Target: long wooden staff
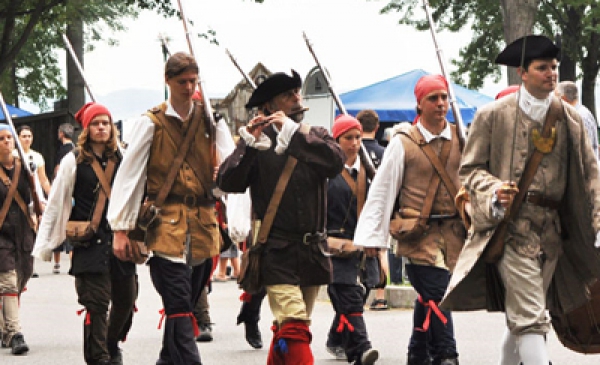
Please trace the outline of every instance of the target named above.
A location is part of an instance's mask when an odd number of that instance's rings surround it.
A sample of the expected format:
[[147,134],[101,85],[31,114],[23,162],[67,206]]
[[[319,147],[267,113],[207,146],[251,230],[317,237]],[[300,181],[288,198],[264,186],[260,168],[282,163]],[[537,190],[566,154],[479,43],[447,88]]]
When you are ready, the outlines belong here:
[[[319,61],[305,32],[302,32],[307,46],[317,65],[320,69],[323,76],[327,84],[329,90],[340,112],[345,115],[349,115],[347,111],[338,95],[333,88],[332,83],[325,69]],[[366,173],[370,180],[374,178],[376,171],[376,169],[363,143],[361,141],[361,146],[359,152],[359,156],[365,168]]]
[[68,51],[72,59],[72,60],[76,66],[84,83],[86,90],[91,100],[94,102],[96,101],[90,88],[85,76],[83,68],[66,34],[63,34],[63,40]]
[[[212,126],[215,126],[216,124],[212,107],[210,101],[209,97],[205,91],[204,85],[204,81],[199,69],[198,76],[198,86],[204,105],[204,109],[206,117],[210,121]],[[199,65],[198,59],[195,55],[193,44],[187,25],[187,21],[181,0],[177,0],[185,34],[188,45],[190,55],[195,58],[198,65]]]
[[[463,122],[458,103],[452,84],[448,81],[448,92],[450,99],[450,103],[452,110],[459,140],[460,151],[463,151],[465,143],[465,134],[463,128]],[[430,8],[427,0],[423,0],[423,6],[425,10],[430,27],[432,37],[435,47],[442,74],[447,80],[449,80],[445,59],[443,55],[443,52],[438,43],[437,40],[435,24],[432,17]]]
[[227,48],[226,52],[229,57],[234,65],[242,75],[246,81],[250,86],[253,90],[255,90],[257,86],[254,82],[249,76],[240,66],[237,61]]

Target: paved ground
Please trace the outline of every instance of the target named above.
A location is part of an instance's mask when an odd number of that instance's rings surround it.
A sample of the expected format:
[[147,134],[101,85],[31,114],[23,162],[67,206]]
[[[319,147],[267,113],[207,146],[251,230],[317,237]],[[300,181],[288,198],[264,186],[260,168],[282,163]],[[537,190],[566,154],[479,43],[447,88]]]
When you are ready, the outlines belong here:
[[[27,292],[22,296],[22,315],[23,331],[31,350],[27,356],[15,357],[6,349],[0,350],[0,364],[5,365],[23,364],[32,365],[84,364],[81,348],[82,318],[75,313],[82,307],[77,304],[73,278],[65,273],[67,256],[63,256],[63,267],[61,275],[52,275],[50,263],[35,262],[40,278],[30,280]],[[239,306],[239,290],[234,282],[214,283],[214,291],[209,297],[214,325],[214,342],[198,344],[205,365],[236,364],[252,365],[266,363],[267,349],[253,350],[246,343],[243,337],[243,328],[235,326],[235,320]],[[499,341],[504,325],[502,316],[483,312],[455,313],[455,326],[461,365],[497,365]],[[161,332],[157,328],[159,320],[158,310],[162,307],[149,279],[147,266],[138,266],[141,286],[140,296],[137,305],[139,309],[127,342],[123,344],[125,364],[154,365],[161,342]],[[365,316],[371,339],[381,355],[378,365],[405,364],[407,343],[411,329],[412,316],[410,310],[395,310],[376,312],[366,310]],[[330,304],[324,300],[316,304],[313,327],[313,348],[316,364],[330,365],[346,363],[333,360],[325,350],[324,344],[333,313]],[[556,365],[600,365],[600,355],[581,355],[564,348],[552,333],[549,339],[549,347],[552,361]],[[261,327],[265,342],[270,341],[269,324],[271,317],[267,305],[263,309]]]

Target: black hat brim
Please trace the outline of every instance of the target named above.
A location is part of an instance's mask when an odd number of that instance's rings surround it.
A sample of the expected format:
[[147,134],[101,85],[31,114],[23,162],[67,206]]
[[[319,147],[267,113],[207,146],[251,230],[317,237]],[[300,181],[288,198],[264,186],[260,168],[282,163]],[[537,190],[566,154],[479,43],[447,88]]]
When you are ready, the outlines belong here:
[[495,59],[495,63],[498,64],[514,67],[520,67],[522,62],[524,63],[528,63],[532,60],[539,59],[558,59],[559,57],[560,48],[547,37],[540,35],[529,35],[518,39],[509,44]]
[[292,70],[292,76],[282,72],[276,73],[272,75],[263,82],[255,89],[245,107],[248,109],[262,105],[274,98],[277,95],[289,90],[300,88],[302,84],[302,80],[300,76],[296,71]]

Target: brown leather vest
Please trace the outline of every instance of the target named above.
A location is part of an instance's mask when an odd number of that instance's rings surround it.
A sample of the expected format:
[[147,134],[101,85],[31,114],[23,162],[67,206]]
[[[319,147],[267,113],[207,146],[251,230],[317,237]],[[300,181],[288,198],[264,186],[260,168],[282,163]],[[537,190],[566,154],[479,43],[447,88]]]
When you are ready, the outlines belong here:
[[[219,234],[214,206],[209,205],[190,208],[182,203],[165,203],[161,210],[161,224],[147,232],[146,243],[149,249],[167,256],[182,257],[185,253],[185,245],[187,234],[191,237],[190,248],[192,259],[199,260],[212,257],[218,254]],[[204,121],[204,115],[201,105],[195,104],[193,118],[201,118],[199,127],[188,152],[188,157],[193,153],[202,166],[191,167],[185,159],[168,194],[172,195],[185,196],[208,197],[207,190],[212,188],[213,181],[212,142]],[[165,115],[166,104],[164,103],[150,111],[158,118],[158,122],[151,118],[155,127],[148,163],[147,180],[147,191],[149,195],[157,194],[165,181],[179,147],[174,141],[164,127],[164,123],[173,123],[177,126],[184,127],[179,119]]]
[[[194,167],[202,176],[197,176],[185,160],[172,186],[170,193],[181,196],[192,195],[206,197],[208,192],[204,189],[210,189],[213,183],[213,172],[210,134],[206,129],[203,112],[201,105],[195,104],[194,118],[202,118],[196,135],[187,154],[195,154],[198,160],[204,162],[201,167]],[[148,162],[147,183],[147,194],[157,194],[165,180],[179,147],[169,135],[167,130],[163,127],[163,123],[171,123],[181,128],[183,123],[176,117],[165,116],[166,104],[164,103],[150,111],[158,118],[160,124],[153,120],[155,129]]]
[[[412,259],[416,263],[441,266],[445,266],[452,271],[463,245],[466,233],[458,214],[456,218],[437,221],[429,224],[425,235],[416,242],[398,242],[397,254]],[[404,172],[399,201],[401,208],[411,208],[420,212],[424,203],[426,193],[429,183],[436,172],[433,166],[420,147],[414,142],[424,139],[415,125],[408,132],[403,131],[399,134],[405,151]],[[446,166],[446,171],[458,190],[460,186],[458,171],[460,164],[461,154],[455,127],[451,124],[452,137],[450,154]],[[432,209],[431,214],[456,214],[454,198],[448,191],[444,184],[440,181]],[[437,138],[430,142],[434,150],[439,154],[441,150],[443,139]]]
[[[411,208],[421,212],[429,182],[436,173],[434,167],[418,145],[413,140],[422,140],[422,137],[415,125],[410,130],[409,135],[402,133],[400,135],[402,140],[405,153],[405,166],[402,186],[400,192],[400,208]],[[452,145],[450,155],[446,166],[446,170],[450,178],[458,189],[460,186],[458,171],[460,164],[461,155],[454,125],[450,125],[453,137],[451,141]],[[454,197],[450,195],[445,185],[440,182],[432,208],[431,214],[454,214],[456,210],[454,203]],[[443,139],[437,138],[429,143],[439,156],[441,150]]]

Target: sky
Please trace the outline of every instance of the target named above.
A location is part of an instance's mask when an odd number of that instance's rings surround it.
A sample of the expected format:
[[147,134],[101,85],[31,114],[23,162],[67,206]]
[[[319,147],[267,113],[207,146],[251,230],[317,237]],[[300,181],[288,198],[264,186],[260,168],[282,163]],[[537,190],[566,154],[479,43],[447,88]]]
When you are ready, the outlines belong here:
[[[335,90],[340,93],[372,84],[418,68],[434,74],[441,72],[430,31],[418,32],[411,28],[397,24],[399,13],[380,15],[379,10],[388,3],[383,0],[267,0],[261,5],[248,0],[182,0],[186,14],[195,24],[189,28],[191,34],[202,32],[209,28],[215,30],[219,47],[196,37],[193,44],[205,90],[210,97],[224,97],[243,78],[224,51],[228,49],[247,73],[260,61],[272,72],[296,70],[304,77],[316,65],[303,39],[303,31],[307,34],[320,61],[329,71]],[[164,100],[164,63],[158,34],[162,34],[170,39],[170,52],[189,51],[181,21],[177,18],[167,19],[146,10],[136,19],[125,19],[128,30],[111,35],[120,42],[114,47],[99,42],[94,50],[84,55],[84,67],[87,80],[97,101],[113,109],[117,119],[125,119],[140,113]],[[458,56],[458,50],[469,42],[470,34],[468,30],[459,33],[439,33],[437,40],[447,65]],[[486,85],[482,92],[492,96],[504,87],[505,83],[501,85]]]
[[[442,73],[430,30],[419,32],[410,27],[398,24],[399,13],[381,15],[380,11],[390,0],[266,0],[262,5],[249,0],[181,0],[188,18],[195,23],[189,27],[191,35],[211,29],[215,31],[219,46],[197,37],[193,38],[193,47],[198,60],[205,90],[211,98],[226,96],[243,78],[224,51],[228,49],[247,73],[260,61],[272,72],[297,70],[303,78],[316,65],[303,39],[303,31],[307,34],[322,65],[328,69],[334,88],[338,94],[376,83],[416,69],[422,69],[430,73]],[[116,120],[135,117],[164,100],[164,62],[159,37],[161,33],[170,39],[170,52],[189,51],[182,23],[178,18],[166,18],[151,11],[143,11],[137,19],[123,19],[128,30],[107,35],[118,40],[118,45],[112,46],[102,42],[95,43],[95,49],[84,54],[85,75],[97,101],[108,106]],[[455,70],[450,61],[458,58],[459,50],[467,45],[471,38],[471,30],[465,29],[458,33],[438,32],[437,41],[442,56],[450,72]],[[504,76],[497,84],[489,76],[480,92],[493,97],[508,84]],[[39,113],[38,108],[25,102],[21,106],[30,112]],[[416,7],[415,16],[424,20],[426,11]],[[59,55],[64,58],[66,53],[59,50]],[[600,101],[600,90],[596,94]],[[171,0],[176,7],[177,1]]]

